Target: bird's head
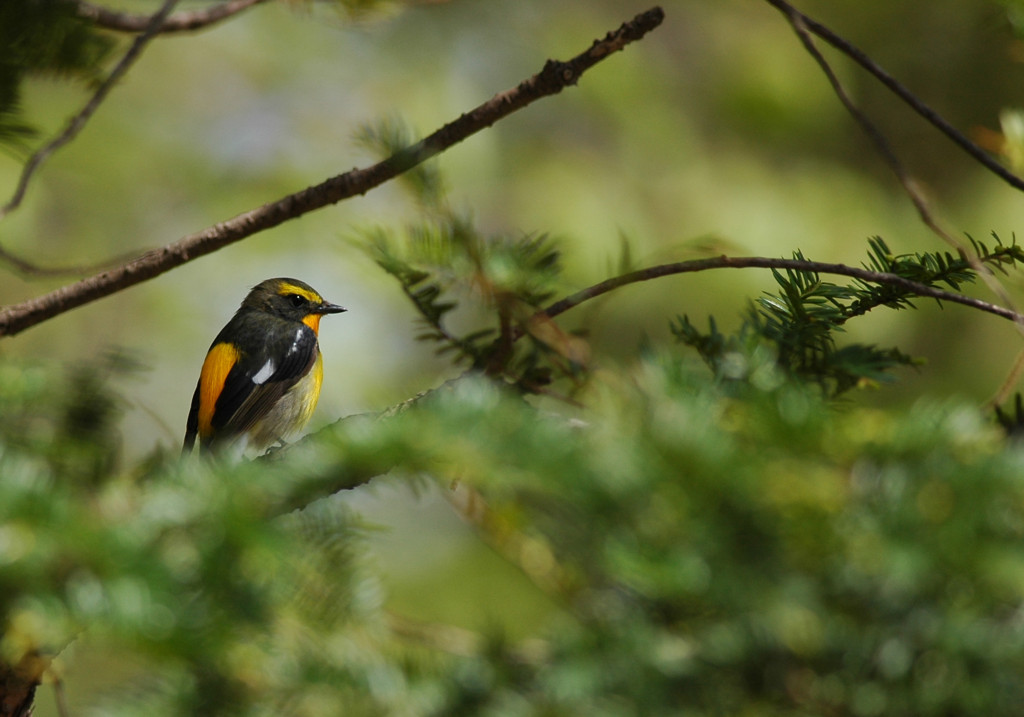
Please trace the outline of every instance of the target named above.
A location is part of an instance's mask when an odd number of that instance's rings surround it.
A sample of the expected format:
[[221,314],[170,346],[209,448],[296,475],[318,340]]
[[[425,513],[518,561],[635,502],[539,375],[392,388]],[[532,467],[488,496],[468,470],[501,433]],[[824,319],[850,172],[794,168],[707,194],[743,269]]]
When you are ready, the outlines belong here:
[[242,302],[242,308],[256,309],[290,321],[303,322],[317,333],[320,319],[325,314],[340,313],[347,310],[343,307],[326,301],[317,291],[304,282],[289,278],[272,278],[264,281],[254,287]]

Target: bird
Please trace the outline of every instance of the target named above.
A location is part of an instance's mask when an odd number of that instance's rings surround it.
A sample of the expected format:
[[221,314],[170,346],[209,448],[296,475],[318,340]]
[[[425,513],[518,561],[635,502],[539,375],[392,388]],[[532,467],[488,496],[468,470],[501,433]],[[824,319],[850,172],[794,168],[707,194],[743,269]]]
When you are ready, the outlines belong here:
[[265,280],[251,289],[236,312],[215,338],[206,355],[191,403],[183,445],[183,454],[191,454],[198,438],[200,453],[217,453],[232,445],[240,452],[248,449],[261,450],[275,443],[284,444],[285,438],[298,431],[308,422],[318,401],[323,377],[323,364],[318,342],[319,323],[324,315],[345,312],[345,308],[327,301],[309,285],[296,279],[279,277]]

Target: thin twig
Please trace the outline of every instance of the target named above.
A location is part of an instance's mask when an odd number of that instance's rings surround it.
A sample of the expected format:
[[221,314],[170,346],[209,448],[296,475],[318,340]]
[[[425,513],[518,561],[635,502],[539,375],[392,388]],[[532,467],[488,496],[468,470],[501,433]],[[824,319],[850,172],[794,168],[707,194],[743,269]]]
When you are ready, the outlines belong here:
[[[13,196],[0,210],[0,220],[19,207],[25,196],[30,181],[36,171],[52,154],[75,138],[81,131],[112,89],[139,57],[147,44],[157,33],[158,29],[179,0],[165,0],[159,11],[149,18],[147,29],[135,39],[125,54],[79,113],[70,119],[62,132],[32,155],[23,169]],[[80,269],[49,269],[38,267],[0,247],[0,258],[23,272],[42,275],[86,273]],[[96,271],[99,267],[93,267],[87,271]]]
[[[266,0],[228,0],[210,7],[182,12],[166,18],[156,31],[162,34],[186,32],[202,29],[231,17]],[[129,33],[146,32],[149,26],[150,17],[112,10],[83,0],[78,0],[76,7],[78,16],[89,21],[105,29]]]
[[135,253],[126,253],[110,258],[98,263],[91,264],[60,266],[43,266],[30,261],[0,246],[0,262],[7,264],[8,268],[28,278],[64,278],[80,276],[105,270],[111,268],[134,258]]
[[[1021,316],[1012,309],[1014,303],[1008,292],[989,268],[985,266],[956,239],[939,224],[915,181],[906,170],[882,133],[853,102],[828,62],[817,48],[811,34],[813,32],[856,61],[919,113],[985,166],[992,170],[1018,188],[1024,188],[1024,181],[1014,175],[955,129],[936,112],[922,102],[861,51],[820,23],[801,13],[784,0],[766,0],[784,14],[807,51],[821,68],[839,100],[869,138],[892,171],[915,207],[923,223],[938,236],[957,250],[993,293],[1016,317]],[[1019,334],[1024,335],[1024,319],[1014,318],[1015,326]]]
[[927,201],[885,137],[852,100],[839,79],[828,62],[818,49],[810,35],[805,17],[794,9],[790,9],[787,18],[804,47],[821,68],[838,99],[847,111],[868,137],[902,186],[917,210],[923,222],[944,240],[959,249],[964,249],[955,239],[938,224],[931,211]]
[[[536,313],[535,318],[547,321],[584,303],[622,287],[667,276],[726,268],[738,269],[747,268],[785,269],[823,274],[843,275],[873,284],[892,285],[919,296],[959,304],[1017,322],[1023,320],[1024,316],[1013,311],[987,302],[922,284],[897,275],[842,264],[793,259],[758,257],[730,257],[722,256],[657,265],[610,278],[567,296]],[[291,495],[286,502],[275,506],[275,514],[298,509],[320,496],[354,488],[367,483],[385,470],[387,466],[374,466],[368,472],[364,467],[332,477],[328,485],[316,484],[309,490]],[[405,412],[429,397],[451,389],[460,378],[455,378],[436,388],[425,391],[385,411],[372,415],[358,415],[341,419],[325,430],[335,431],[339,425],[355,421],[388,419]],[[449,499],[465,520],[479,527],[493,517],[480,497],[468,489],[449,494]],[[545,574],[542,586],[549,595],[565,594],[563,588],[566,584],[560,571]],[[527,334],[521,325],[512,331],[511,339],[515,342]],[[281,451],[266,457],[272,460],[281,456]],[[311,440],[316,434],[310,434],[301,440]],[[530,576],[536,582],[538,577]]]
[[1007,305],[1012,305],[1012,299],[990,270],[968,251],[965,246],[941,226],[931,210],[928,201],[919,189],[917,183],[904,166],[881,131],[855,104],[829,63],[820,52],[811,37],[805,17],[794,9],[786,16],[807,51],[819,65],[841,103],[868,137],[891,170],[910,199],[923,223],[938,236],[959,252],[1000,300]]
[[918,296],[960,304],[1018,322],[1024,320],[1024,316],[1012,310],[977,299],[916,282],[897,275],[842,264],[780,258],[719,256],[710,258],[671,263],[650,267],[613,277],[568,296],[548,306],[542,313],[548,317],[554,317],[589,300],[623,286],[665,276],[724,268],[754,268],[787,269],[848,276],[870,283],[896,286]]
[[167,246],[147,252],[121,266],[71,284],[39,297],[0,310],[0,336],[11,336],[60,314],[155,277],[187,262],[312,211],[367,192],[541,98],[556,94],[577,83],[583,73],[611,54],[638,40],[662,23],[665,15],[659,6],[641,14],[592,44],[590,48],[566,62],[548,60],[542,71],[509,90],[499,94],[409,147],[370,167],[350,171],[185,237]]
[[165,0],[159,11],[150,17],[147,30],[138,36],[107,78],[99,87],[82,110],[72,118],[60,134],[33,154],[26,164],[12,199],[0,209],[1,219],[19,206],[24,197],[29,182],[36,169],[54,152],[75,138],[98,108],[115,85],[138,58],[147,44],[157,33],[158,29],[179,0]]
[[765,0],[788,17],[797,17],[807,29],[850,58],[876,78],[909,106],[913,110],[981,164],[1016,189],[1024,191],[1024,179],[1013,173],[983,149],[954,127],[937,112],[917,97],[876,63],[864,52],[820,23],[798,11],[785,0]]
[[71,717],[71,713],[68,704],[66,692],[62,678],[51,670],[51,674],[53,681],[53,693],[56,709],[59,717]]
[[1021,349],[1015,358],[1001,385],[997,389],[991,398],[984,403],[991,410],[996,409],[1006,401],[1019,381],[1024,370],[1024,349]]

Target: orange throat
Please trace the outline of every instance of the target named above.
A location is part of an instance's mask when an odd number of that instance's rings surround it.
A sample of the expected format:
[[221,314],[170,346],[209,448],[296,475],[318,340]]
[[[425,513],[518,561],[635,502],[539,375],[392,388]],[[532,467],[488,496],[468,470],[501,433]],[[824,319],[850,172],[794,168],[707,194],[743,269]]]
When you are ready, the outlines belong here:
[[319,325],[322,315],[320,314],[311,313],[307,315],[302,319],[302,323],[308,326],[318,335]]

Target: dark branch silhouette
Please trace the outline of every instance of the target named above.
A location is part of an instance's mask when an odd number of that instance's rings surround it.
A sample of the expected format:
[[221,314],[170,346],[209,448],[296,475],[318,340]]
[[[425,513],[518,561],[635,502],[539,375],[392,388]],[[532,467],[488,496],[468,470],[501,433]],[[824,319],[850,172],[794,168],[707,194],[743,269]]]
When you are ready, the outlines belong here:
[[[156,31],[161,34],[195,31],[225,20],[266,0],[228,0],[210,7],[182,12],[166,17]],[[103,28],[116,31],[134,33],[147,31],[150,17],[146,16],[116,11],[82,0],[76,3],[78,16]]]
[[1024,316],[1012,310],[977,299],[916,282],[897,275],[841,264],[782,258],[717,256],[710,258],[685,261],[654,266],[613,277],[581,290],[550,305],[542,313],[548,317],[554,317],[589,300],[623,286],[665,276],[725,268],[753,268],[786,269],[847,276],[871,283],[893,285],[919,296],[960,304],[1018,322],[1024,320]]
[[787,18],[807,52],[818,64],[840,102],[867,136],[906,192],[925,224],[943,239],[959,248],[959,244],[937,223],[924,196],[882,132],[853,101],[831,66],[818,49],[815,44],[804,16],[794,9],[787,13]]
[[187,262],[312,211],[367,192],[531,103],[576,84],[583,73],[611,54],[640,39],[663,22],[664,14],[659,6],[637,16],[592,44],[590,48],[566,62],[548,60],[541,71],[512,89],[499,94],[439,129],[424,139],[370,167],[350,171],[192,234],[164,247],[147,252],[125,264],[0,311],[0,336],[10,336],[67,311],[155,277]]
[[937,112],[916,96],[861,50],[820,23],[797,10],[787,0],[765,0],[770,4],[791,19],[796,19],[811,32],[850,58],[877,79],[912,109],[941,132],[983,166],[1014,188],[1024,191],[1024,179],[1015,174],[952,125]]
[[[1005,311],[1012,315],[1017,331],[1024,336],[1024,320],[1013,308],[1013,302],[1008,292],[988,267],[984,266],[949,232],[942,227],[932,212],[926,199],[913,178],[906,170],[884,135],[855,104],[828,62],[815,45],[812,33],[853,59],[913,109],[984,166],[1015,188],[1024,190],[1024,181],[957,130],[936,112],[919,99],[860,50],[825,26],[800,12],[784,0],[766,0],[785,15],[804,47],[821,68],[837,97],[851,116],[860,126],[896,177],[913,204],[924,224],[965,258],[981,279],[999,300],[1008,307]],[[1019,365],[1024,358],[1023,352],[1011,371],[1010,376],[1019,371]],[[1004,384],[1004,391],[1011,385],[1008,377]],[[1005,400],[1005,395],[999,394],[998,401]]]
[[[157,34],[157,30],[179,0],[166,0],[154,15],[147,18],[148,28],[135,39],[128,50],[109,75],[100,85],[80,112],[70,119],[63,131],[52,140],[32,154],[23,169],[13,196],[0,210],[0,220],[19,207],[25,196],[29,183],[35,172],[53,153],[73,140],[81,131],[112,89],[139,57],[147,44]],[[14,255],[0,246],[0,258],[24,273],[42,275],[61,275],[84,273],[79,269],[45,269]]]

